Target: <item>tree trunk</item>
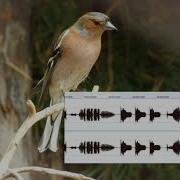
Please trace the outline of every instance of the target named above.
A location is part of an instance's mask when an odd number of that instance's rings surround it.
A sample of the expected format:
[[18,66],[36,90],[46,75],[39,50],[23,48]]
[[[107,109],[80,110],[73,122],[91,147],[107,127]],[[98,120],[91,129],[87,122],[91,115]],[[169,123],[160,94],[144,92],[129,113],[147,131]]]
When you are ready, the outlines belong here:
[[[0,124],[0,156],[1,158],[6,149],[8,144],[25,117],[26,117],[26,108],[25,104],[30,85],[31,80],[29,74],[28,68],[28,64],[31,58],[30,45],[30,12],[31,8],[30,4],[30,0],[13,0],[9,1],[5,0],[1,0],[0,3]],[[12,167],[22,166],[30,164],[33,158],[32,153],[31,133],[25,137],[25,140],[20,146],[16,155],[13,159],[11,166]]]

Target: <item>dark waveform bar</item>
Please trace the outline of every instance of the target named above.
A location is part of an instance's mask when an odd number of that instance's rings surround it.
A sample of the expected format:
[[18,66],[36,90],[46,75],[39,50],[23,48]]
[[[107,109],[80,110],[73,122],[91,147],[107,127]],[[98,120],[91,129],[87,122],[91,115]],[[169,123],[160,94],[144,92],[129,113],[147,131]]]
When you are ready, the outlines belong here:
[[180,108],[179,107],[177,108],[171,113],[167,113],[167,117],[170,116],[172,116],[175,121],[179,122],[180,120]]
[[161,148],[161,146],[160,145],[156,145],[153,141],[150,141],[150,148],[149,146],[150,150],[150,154],[153,155],[155,151],[159,151]]
[[[133,114],[132,113],[127,111],[123,108],[124,109],[120,109],[121,122],[122,121],[123,122],[128,118],[132,117]],[[135,115],[134,113],[135,117],[135,121],[137,122],[141,119],[139,118],[146,117],[146,113],[145,112],[141,112],[138,108],[135,108]]]
[[140,151],[146,150],[146,146],[145,145],[141,145],[138,141],[135,141],[135,155],[137,155],[141,152]]
[[138,108],[135,108],[135,122],[137,122],[141,119],[139,118],[146,117],[146,113],[145,112],[141,112]]
[[[132,150],[132,146],[127,144],[123,141],[122,142],[120,141],[121,154],[122,154],[124,155],[126,151],[131,150]],[[138,155],[141,150],[146,150],[146,146],[145,145],[141,145],[137,140],[135,143],[135,151],[137,155]],[[157,151],[161,149],[160,145],[154,145],[156,144],[152,141],[151,141],[149,146],[150,150],[150,154],[153,154],[155,150],[156,151]]]
[[132,146],[127,144],[123,141],[121,142],[120,140],[120,151],[123,156],[126,152],[127,151],[128,151],[132,150]]
[[109,118],[115,115],[114,113],[107,111],[101,111],[100,113],[100,109],[92,108],[83,108],[85,109],[81,109],[79,113],[80,114],[72,113],[69,115],[74,116],[79,116],[81,120],[88,121],[99,121],[101,117],[102,118]]
[[66,152],[67,148],[74,149],[79,149],[80,151],[80,153],[87,154],[99,154],[101,150],[102,151],[110,151],[114,149],[115,147],[111,145],[107,144],[100,144],[100,142],[94,141],[83,141],[85,142],[81,142],[79,146],[73,146],[67,147],[65,143],[64,147],[65,146],[64,152],[65,150]]
[[129,118],[132,117],[132,113],[131,112],[127,112],[124,108],[122,109],[120,109],[120,113],[121,121],[123,121],[123,122],[127,119],[125,118]]
[[160,112],[156,112],[152,109],[150,109],[150,115],[149,113],[151,123],[155,118],[162,116],[161,115],[161,113]]
[[[123,122],[128,118],[132,117],[132,115],[135,115],[135,121],[138,122],[140,118],[145,117],[146,117],[147,114],[145,112],[141,112],[138,108],[135,108],[135,114],[131,114],[133,113],[127,111],[123,108],[121,109],[120,110],[121,121]],[[153,121],[156,117],[160,117],[161,116],[160,112],[155,112],[154,109],[151,108],[149,113],[150,119],[150,121]]]
[[167,146],[167,150],[170,149],[172,149],[174,153],[176,153],[178,156],[180,153],[180,141],[178,140],[171,146]]

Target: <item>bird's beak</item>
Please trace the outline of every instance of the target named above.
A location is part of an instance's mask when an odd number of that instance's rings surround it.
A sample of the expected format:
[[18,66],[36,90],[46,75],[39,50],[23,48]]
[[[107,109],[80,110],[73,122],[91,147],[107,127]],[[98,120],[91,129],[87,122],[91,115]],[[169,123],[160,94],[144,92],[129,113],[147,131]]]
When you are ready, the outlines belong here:
[[106,29],[104,30],[118,30],[110,21],[106,21],[108,22],[106,23],[104,28]]

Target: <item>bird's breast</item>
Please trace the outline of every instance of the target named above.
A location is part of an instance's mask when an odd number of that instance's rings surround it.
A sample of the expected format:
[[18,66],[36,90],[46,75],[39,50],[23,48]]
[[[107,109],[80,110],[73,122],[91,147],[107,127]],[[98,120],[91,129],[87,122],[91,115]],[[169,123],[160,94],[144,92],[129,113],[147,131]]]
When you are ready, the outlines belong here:
[[62,56],[60,60],[58,62],[55,68],[52,79],[51,83],[54,84],[54,82],[57,86],[57,83],[60,84],[61,88],[67,91],[71,89],[76,89],[77,86],[86,78],[99,56],[101,47],[101,40],[99,39],[88,40],[88,39],[80,37],[78,38],[75,36],[70,35],[65,38],[63,43],[62,46]]
[[62,49],[64,49],[64,55],[67,56],[70,61],[78,63],[81,63],[85,65],[87,64],[88,65],[94,64],[98,58],[99,54],[100,54],[101,44],[101,40],[99,39],[94,39],[90,40],[82,37],[80,38],[75,38],[77,39],[72,38],[71,40],[68,40],[72,43],[65,43],[64,46],[66,46]]

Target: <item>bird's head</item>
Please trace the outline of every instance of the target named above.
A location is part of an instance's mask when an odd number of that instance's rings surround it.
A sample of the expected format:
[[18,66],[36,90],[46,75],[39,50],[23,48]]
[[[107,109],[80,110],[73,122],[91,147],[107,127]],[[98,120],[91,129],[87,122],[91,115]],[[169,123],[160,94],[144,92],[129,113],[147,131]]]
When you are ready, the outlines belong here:
[[97,34],[101,35],[104,31],[109,30],[117,30],[117,28],[110,22],[110,18],[106,15],[102,13],[96,12],[89,12],[79,18],[77,22],[75,24],[79,30],[86,31],[92,34]]

